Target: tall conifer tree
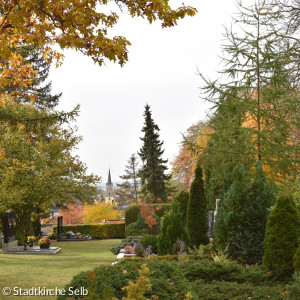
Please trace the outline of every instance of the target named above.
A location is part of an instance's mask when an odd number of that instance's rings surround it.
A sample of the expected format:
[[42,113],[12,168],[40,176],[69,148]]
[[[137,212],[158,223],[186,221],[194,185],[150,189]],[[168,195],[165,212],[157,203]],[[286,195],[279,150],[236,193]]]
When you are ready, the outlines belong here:
[[203,173],[200,162],[201,161],[199,158],[195,171],[195,177],[191,185],[188,203],[187,208],[187,225],[190,236],[190,240],[191,246],[195,246],[197,247],[201,244],[206,244],[209,242],[208,235],[208,216],[207,203],[205,195],[204,182],[203,177]]
[[142,162],[142,166],[139,172],[139,176],[141,177],[141,193],[144,199],[148,202],[158,202],[166,199],[167,195],[166,183],[170,178],[170,176],[165,174],[166,169],[168,168],[164,165],[168,162],[162,158],[164,151],[162,148],[163,143],[159,139],[159,127],[155,124],[150,110],[150,106],[146,103],[144,116],[145,118],[145,123],[142,129],[144,136],[140,138],[143,142],[143,145],[138,154],[140,157]]

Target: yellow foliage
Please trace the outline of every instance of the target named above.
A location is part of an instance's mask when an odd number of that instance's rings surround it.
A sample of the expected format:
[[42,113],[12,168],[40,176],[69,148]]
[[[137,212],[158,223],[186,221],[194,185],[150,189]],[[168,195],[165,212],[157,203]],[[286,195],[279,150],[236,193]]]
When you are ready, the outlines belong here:
[[123,297],[122,300],[144,300],[148,299],[143,296],[145,292],[151,290],[152,284],[151,286],[150,280],[147,276],[150,272],[149,267],[148,269],[144,263],[139,271],[139,276],[135,284],[131,281],[128,282],[128,286],[126,286],[121,289],[126,290],[127,290],[128,295],[127,297]]
[[121,213],[118,211],[116,206],[108,204],[98,202],[92,205],[85,205],[84,207],[84,211],[85,215],[84,220],[85,223],[96,223],[100,222],[105,219],[118,219],[121,217]]

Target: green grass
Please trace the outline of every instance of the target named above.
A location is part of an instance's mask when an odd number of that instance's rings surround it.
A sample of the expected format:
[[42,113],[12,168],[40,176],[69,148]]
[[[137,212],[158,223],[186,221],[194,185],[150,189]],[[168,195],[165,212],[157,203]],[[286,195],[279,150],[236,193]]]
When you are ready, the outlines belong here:
[[57,288],[62,289],[66,284],[70,282],[74,275],[82,271],[90,270],[100,265],[106,264],[110,264],[115,261],[116,257],[109,249],[116,246],[121,242],[117,240],[103,240],[80,242],[53,242],[50,246],[58,246],[62,249],[60,253],[55,255],[24,255],[2,254],[2,249],[0,253],[0,299],[23,299],[34,300],[41,299],[45,300],[50,299],[56,299],[56,297],[48,296],[36,297],[24,296],[3,296],[1,291],[3,287],[18,287],[28,289],[32,287],[38,287],[50,289]]

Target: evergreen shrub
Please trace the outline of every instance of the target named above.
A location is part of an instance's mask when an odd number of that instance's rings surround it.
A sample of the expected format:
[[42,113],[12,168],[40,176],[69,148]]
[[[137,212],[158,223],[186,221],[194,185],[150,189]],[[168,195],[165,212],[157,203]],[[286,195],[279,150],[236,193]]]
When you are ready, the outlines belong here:
[[[91,271],[82,272],[73,277],[72,281],[64,288],[68,292],[69,287],[73,287],[74,290],[83,287],[87,287],[89,278],[89,274],[95,274],[94,278],[97,282],[95,292],[102,300],[104,289],[110,288],[113,292],[114,297],[121,299],[126,296],[126,291],[121,288],[128,285],[128,280],[134,281],[135,283],[139,275],[139,270],[145,262],[142,258],[140,261],[134,261],[122,260],[113,266],[101,266]],[[150,270],[149,277],[152,287],[150,291],[146,292],[145,297],[146,298],[151,300],[153,295],[157,296],[157,299],[186,299],[185,295],[191,290],[191,286],[187,279],[183,277],[180,271],[178,262],[163,260],[151,260],[147,263],[146,261],[147,266]],[[64,296],[59,296],[58,300],[68,299],[70,296],[66,295]],[[196,295],[193,299],[197,299]]]
[[179,203],[174,201],[172,207],[170,211],[166,213],[162,219],[160,234],[158,240],[158,254],[162,255],[167,254],[171,254],[174,243],[178,240],[183,240],[187,246],[190,242],[189,233],[184,225],[182,220],[182,216],[179,210]]
[[298,245],[297,249],[293,258],[293,265],[296,272],[299,273],[299,277],[300,275],[300,236],[298,239]]
[[186,191],[183,190],[181,191],[175,195],[174,200],[179,202],[179,208],[182,215],[182,219],[184,223],[185,224],[186,224],[187,214],[187,208],[189,197],[189,193]]
[[146,248],[151,245],[152,247],[152,252],[156,254],[158,253],[158,239],[156,235],[145,235],[141,237],[141,242],[144,248]]
[[126,228],[129,224],[136,222],[138,217],[138,213],[140,212],[140,205],[138,204],[128,206],[125,210],[125,224]]
[[195,177],[191,185],[187,209],[187,226],[190,237],[190,246],[194,247],[198,247],[202,244],[208,244],[209,240],[208,235],[208,217],[207,202],[205,196],[205,191],[204,187],[203,174],[201,166],[201,161],[199,158],[197,164],[195,171]]
[[296,252],[297,248],[298,239],[300,235],[300,218],[292,197],[290,196],[281,196],[276,202],[272,209],[267,222],[265,239],[264,244],[264,251],[265,249],[263,260],[264,265],[278,276],[286,277],[292,275],[294,271],[293,262],[293,258]]

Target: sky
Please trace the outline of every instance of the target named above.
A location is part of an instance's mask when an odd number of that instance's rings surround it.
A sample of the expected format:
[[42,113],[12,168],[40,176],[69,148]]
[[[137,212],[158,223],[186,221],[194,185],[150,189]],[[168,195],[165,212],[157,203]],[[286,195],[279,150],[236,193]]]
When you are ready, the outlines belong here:
[[[63,65],[58,68],[52,67],[49,78],[52,82],[52,90],[56,93],[63,92],[58,109],[67,111],[80,104],[80,115],[72,125],[78,127],[78,134],[84,138],[75,152],[88,167],[88,172],[102,177],[102,184],[107,181],[109,166],[111,171],[112,181],[119,181],[129,157],[140,149],[142,145],[140,138],[142,134],[141,130],[144,124],[144,109],[146,102],[150,105],[154,121],[160,128],[160,138],[163,142],[164,158],[171,162],[178,153],[182,136],[188,127],[200,120],[204,120],[210,105],[201,99],[200,88],[204,84],[197,73],[199,71],[213,80],[218,77],[217,72],[220,68],[221,45],[223,41],[224,25],[230,25],[232,17],[237,11],[234,0],[212,0],[208,1],[186,0],[184,4],[197,8],[199,14],[178,21],[178,26],[171,28],[161,28],[160,22],[150,24],[142,18],[132,18],[125,12],[121,13],[118,25],[108,32],[113,35],[125,36],[132,44],[129,48],[129,60],[124,67],[106,60],[104,66],[95,65],[91,59],[78,52],[69,50],[64,52],[65,57]],[[171,0],[171,7],[177,7],[183,1]],[[116,6],[108,8],[119,12]]]

